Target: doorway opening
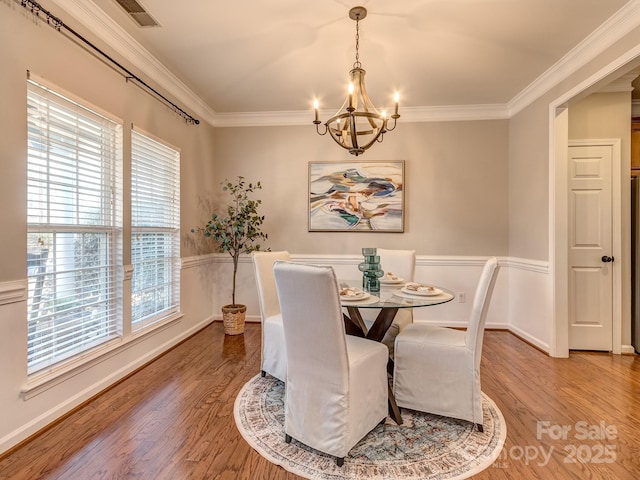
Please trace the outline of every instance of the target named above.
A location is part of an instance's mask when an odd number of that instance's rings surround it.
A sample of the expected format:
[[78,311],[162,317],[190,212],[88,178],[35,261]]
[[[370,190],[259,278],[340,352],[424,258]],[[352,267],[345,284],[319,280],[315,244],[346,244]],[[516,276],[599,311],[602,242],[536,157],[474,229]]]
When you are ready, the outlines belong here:
[[[551,336],[550,355],[558,357],[569,357],[569,310],[570,306],[569,291],[569,259],[568,248],[570,237],[568,224],[569,214],[568,175],[569,137],[569,111],[571,104],[595,92],[604,85],[611,83],[612,79],[621,77],[620,71],[628,71],[633,68],[626,59],[622,64],[619,60],[583,82],[550,104],[549,180],[550,212],[549,218],[550,254],[550,272],[552,276],[553,319]],[[623,181],[630,178],[630,167],[629,156],[621,155],[622,161],[613,162],[614,170],[612,177],[612,214],[613,218],[612,231],[612,256],[621,260],[612,270],[614,286],[613,291],[613,338],[612,353],[632,353],[633,349],[630,345],[623,345],[623,328],[630,331],[631,300],[630,273],[630,183]],[[629,125],[632,118],[629,114]]]

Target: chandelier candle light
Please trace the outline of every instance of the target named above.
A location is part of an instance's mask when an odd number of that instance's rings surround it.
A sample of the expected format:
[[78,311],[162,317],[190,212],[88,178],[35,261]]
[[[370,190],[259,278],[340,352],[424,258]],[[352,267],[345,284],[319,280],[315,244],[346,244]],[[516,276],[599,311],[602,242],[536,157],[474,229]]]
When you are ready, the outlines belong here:
[[352,154],[357,156],[363,153],[377,141],[382,142],[384,133],[395,129],[397,120],[400,116],[398,112],[399,92],[394,93],[394,112],[390,117],[393,121],[393,126],[389,127],[389,117],[386,111],[378,112],[367,94],[364,80],[365,72],[359,59],[359,21],[366,17],[367,11],[363,6],[353,7],[349,12],[349,17],[356,22],[356,48],[355,61],[349,74],[350,78],[347,97],[338,112],[324,124],[324,131],[321,131],[318,110],[319,106],[318,99],[314,100],[314,105],[315,118],[313,122],[316,126],[317,133],[323,135],[330,133],[331,138],[339,145],[347,150]]

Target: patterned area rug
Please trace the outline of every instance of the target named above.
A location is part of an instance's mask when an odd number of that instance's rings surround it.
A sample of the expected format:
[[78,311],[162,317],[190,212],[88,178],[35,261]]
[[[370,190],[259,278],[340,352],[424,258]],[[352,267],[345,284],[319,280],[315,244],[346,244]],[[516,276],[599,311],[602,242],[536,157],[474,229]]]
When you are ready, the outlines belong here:
[[402,409],[403,425],[397,426],[394,421],[388,418],[385,424],[379,425],[356,445],[345,459],[343,467],[337,467],[334,458],[316,451],[294,440],[288,444],[284,442],[284,383],[270,376],[262,378],[258,375],[245,384],[235,401],[234,414],[238,429],[247,442],[264,457],[291,472],[306,478],[328,480],[357,479],[447,480],[467,478],[491,465],[500,453],[506,437],[506,426],[502,414],[492,400],[483,394],[484,433],[480,433],[468,422]]

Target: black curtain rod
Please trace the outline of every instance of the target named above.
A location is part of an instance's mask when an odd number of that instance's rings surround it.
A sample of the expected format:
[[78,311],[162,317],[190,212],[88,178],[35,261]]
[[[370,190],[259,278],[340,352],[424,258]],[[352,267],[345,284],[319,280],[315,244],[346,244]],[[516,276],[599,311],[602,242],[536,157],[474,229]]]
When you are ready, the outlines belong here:
[[111,63],[127,75],[121,74],[128,80],[133,80],[155,95],[158,98],[171,107],[173,111],[183,117],[187,123],[198,125],[200,121],[192,116],[148,84],[91,42],[78,33],[35,1],[31,0],[20,0],[21,6],[28,10],[38,18],[40,18],[40,12],[46,17],[46,22],[60,32],[62,28],[67,31]]

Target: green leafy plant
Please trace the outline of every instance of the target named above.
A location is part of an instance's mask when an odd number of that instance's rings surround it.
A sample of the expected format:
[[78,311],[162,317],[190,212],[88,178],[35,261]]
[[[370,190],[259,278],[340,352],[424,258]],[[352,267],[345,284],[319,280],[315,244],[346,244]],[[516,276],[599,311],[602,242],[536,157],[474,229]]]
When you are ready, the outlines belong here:
[[260,241],[268,239],[268,235],[261,230],[263,222],[265,217],[258,214],[258,208],[262,200],[252,200],[249,195],[262,188],[261,183],[246,183],[243,176],[238,176],[237,181],[233,183],[226,179],[221,183],[223,191],[228,192],[231,198],[231,203],[226,206],[226,217],[213,213],[210,220],[205,225],[191,230],[193,233],[200,232],[217,242],[219,253],[226,252],[230,254],[233,260],[233,274],[232,305],[236,305],[235,295],[236,291],[236,278],[239,258],[242,253],[248,253],[261,250]]

